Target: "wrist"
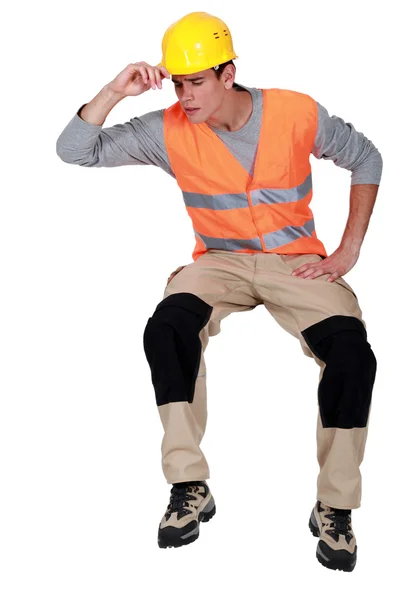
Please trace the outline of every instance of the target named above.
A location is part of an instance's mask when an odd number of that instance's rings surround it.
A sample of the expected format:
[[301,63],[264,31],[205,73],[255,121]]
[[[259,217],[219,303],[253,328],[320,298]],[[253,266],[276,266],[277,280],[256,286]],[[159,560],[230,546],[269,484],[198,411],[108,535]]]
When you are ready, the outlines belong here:
[[109,113],[124,96],[115,92],[108,84],[103,87],[93,100],[80,109],[80,118],[85,121],[93,125],[102,126]]
[[115,91],[110,83],[108,83],[103,87],[102,91],[104,95],[105,98],[110,102],[115,102],[115,104],[124,98],[125,98],[125,95],[119,92]]
[[339,246],[338,250],[345,253],[355,255],[359,255],[361,247],[362,241],[351,239],[353,240],[342,240],[341,244]]

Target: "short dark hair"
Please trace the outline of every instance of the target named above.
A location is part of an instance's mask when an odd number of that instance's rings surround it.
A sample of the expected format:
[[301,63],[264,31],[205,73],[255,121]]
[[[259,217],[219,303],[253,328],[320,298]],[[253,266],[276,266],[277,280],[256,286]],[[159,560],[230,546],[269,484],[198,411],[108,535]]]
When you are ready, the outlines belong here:
[[[230,64],[234,65],[234,64],[233,60],[231,60],[219,65],[218,69],[212,68],[218,80],[220,80],[222,74],[226,66]],[[233,84],[233,88],[240,88],[240,86],[238,84],[234,83]]]
[[212,69],[215,73],[218,80],[219,80],[224,70],[227,65],[232,64],[233,66],[233,60],[228,61],[218,66],[218,70],[213,67]]

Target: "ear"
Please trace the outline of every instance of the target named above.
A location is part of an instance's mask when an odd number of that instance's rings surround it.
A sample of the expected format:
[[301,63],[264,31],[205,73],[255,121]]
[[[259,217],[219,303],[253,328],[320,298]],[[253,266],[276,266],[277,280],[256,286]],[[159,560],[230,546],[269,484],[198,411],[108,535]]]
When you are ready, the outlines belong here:
[[234,83],[235,75],[236,70],[234,65],[230,64],[226,66],[222,75],[222,79],[224,84],[225,89],[227,89],[227,90],[232,88]]

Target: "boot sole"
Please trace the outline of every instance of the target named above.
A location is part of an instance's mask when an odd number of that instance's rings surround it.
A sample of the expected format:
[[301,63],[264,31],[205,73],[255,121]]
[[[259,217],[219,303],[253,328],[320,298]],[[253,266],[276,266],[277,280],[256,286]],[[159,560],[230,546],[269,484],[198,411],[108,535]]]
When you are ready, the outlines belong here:
[[[318,544],[316,552],[316,556],[319,562],[325,567],[334,570],[339,570],[347,572],[352,572],[356,564],[357,556],[357,545],[353,555],[344,550],[333,551],[322,539]],[[318,527],[313,520],[313,513],[312,511],[309,521],[309,528],[314,537],[320,537],[320,532]],[[335,556],[327,556],[334,551]],[[323,544],[323,548],[319,547]]]
[[208,522],[216,513],[216,506],[213,498],[211,498],[209,502],[204,509],[204,510],[199,513],[197,526],[191,531],[182,536],[182,531],[175,527],[168,527],[161,529],[159,527],[158,536],[158,547],[163,548],[180,547],[192,543],[198,539],[199,535],[200,522]]

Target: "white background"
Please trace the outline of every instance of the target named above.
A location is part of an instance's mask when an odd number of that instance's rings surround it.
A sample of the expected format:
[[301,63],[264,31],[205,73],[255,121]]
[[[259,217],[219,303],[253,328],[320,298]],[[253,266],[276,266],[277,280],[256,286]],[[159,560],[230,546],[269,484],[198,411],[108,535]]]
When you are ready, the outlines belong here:
[[[1,344],[0,489],[1,600],[175,598],[274,597],[336,598],[340,595],[385,595],[397,580],[398,536],[398,298],[398,165],[397,28],[390,2],[340,1],[328,3],[309,0],[274,3],[213,1],[145,3],[70,0],[64,3],[21,3],[6,14],[2,43],[2,183],[0,228]],[[201,526],[199,540],[185,548],[161,550],[157,544],[157,528],[168,502],[170,489],[161,471],[162,430],[142,341],[144,328],[162,296],[168,275],[178,266],[190,263],[195,239],[175,180],[156,167],[91,169],[65,164],[56,154],[56,139],[81,105],[89,101],[131,61],[159,62],[163,32],[172,22],[195,10],[208,11],[227,21],[238,56],[236,82],[258,87],[279,87],[305,92],[368,136],[383,154],[384,170],[377,202],[358,263],[345,278],[356,289],[378,366],[363,472],[362,508],[353,511],[353,525],[359,548],[357,568],[350,575],[322,567],[315,558],[316,543],[307,526],[316,495],[316,435],[318,366],[303,354],[297,340],[283,331],[263,308],[229,317],[207,348],[209,412],[207,429],[202,445],[211,469],[210,485],[218,507],[214,520]],[[330,253],[339,245],[348,213],[350,172],[312,157],[314,189],[313,209],[319,236]],[[108,116],[104,128],[176,102],[172,83],[166,81],[163,89],[121,101]]]

